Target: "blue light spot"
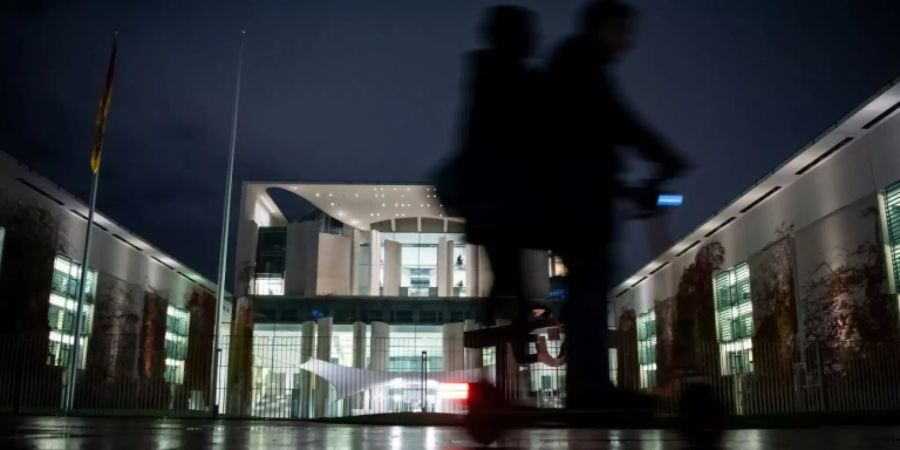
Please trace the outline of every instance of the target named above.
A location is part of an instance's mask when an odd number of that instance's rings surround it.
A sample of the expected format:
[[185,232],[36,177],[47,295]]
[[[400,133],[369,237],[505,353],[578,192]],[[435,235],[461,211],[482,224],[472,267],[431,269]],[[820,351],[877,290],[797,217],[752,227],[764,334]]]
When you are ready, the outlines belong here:
[[677,194],[659,194],[657,201],[657,206],[678,206],[682,205],[683,201],[683,195]]

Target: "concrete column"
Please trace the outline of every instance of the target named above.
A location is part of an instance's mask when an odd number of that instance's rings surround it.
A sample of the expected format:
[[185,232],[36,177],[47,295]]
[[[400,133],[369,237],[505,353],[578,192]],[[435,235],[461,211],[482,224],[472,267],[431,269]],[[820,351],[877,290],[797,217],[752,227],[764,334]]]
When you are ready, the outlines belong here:
[[453,275],[455,267],[454,252],[454,241],[448,239],[446,246],[446,255],[445,262],[446,272],[445,277],[447,281],[447,296],[451,297],[454,296],[454,279]]
[[141,327],[141,350],[139,366],[139,375],[145,378],[156,381],[163,380],[165,367],[165,340],[168,300],[157,293],[151,292],[144,292],[144,309]]
[[242,218],[239,223],[238,240],[237,238],[234,273],[234,296],[250,295],[250,284],[254,274],[256,259],[256,251],[258,235],[258,227],[256,223],[251,220],[246,220]]
[[314,296],[316,292],[316,282],[318,274],[319,240],[319,232],[317,222],[303,222],[301,223],[291,223],[287,224],[286,239],[285,282],[285,295],[302,296]]
[[[302,418],[310,418],[311,392],[311,388],[312,378],[310,372],[301,369],[299,378],[300,386],[300,397],[299,416]],[[311,321],[307,321],[302,324],[301,337],[301,364],[309,360],[313,357],[315,344],[315,322]]]
[[362,264],[369,261],[367,257],[363,262],[363,254],[361,245],[368,241],[368,233],[358,229],[353,229],[351,260],[351,280],[350,291],[351,295],[367,295],[368,289],[366,293],[360,292],[360,285],[365,283],[369,274],[368,270],[363,270]]
[[[444,324],[442,332],[442,360],[443,370],[440,379],[444,382],[461,382],[462,380],[448,375],[453,372],[464,369],[465,364],[463,340],[463,324],[462,322]],[[448,399],[441,399],[438,403],[437,410],[443,412],[454,412],[459,411],[460,403],[458,400]]]
[[488,257],[484,247],[478,246],[478,292],[477,297],[486,297],[489,295],[493,280],[493,277]]
[[466,280],[466,297],[477,297],[479,292],[478,287],[479,283],[478,274],[478,246],[471,244],[466,244],[465,250]]
[[[464,349],[465,359],[465,369],[481,368],[483,365],[483,349]],[[464,332],[475,330],[481,328],[478,323],[470,319],[464,322],[463,327]]]
[[352,245],[352,240],[348,237],[324,233],[320,233],[318,239],[318,246],[317,275],[315,283],[315,295],[349,295],[351,291]]
[[226,410],[230,416],[245,417],[250,415],[252,407],[252,398],[253,336],[254,327],[253,316],[253,304],[252,297],[244,296],[238,298],[235,304],[235,311],[231,329],[230,345],[228,356],[228,382]]
[[[370,347],[370,360],[369,369],[373,371],[387,371],[389,360],[389,324],[382,322],[371,322]],[[388,391],[387,386],[382,385],[372,387],[370,395],[370,412],[375,413],[382,413],[387,412],[387,399]]]
[[[352,366],[359,369],[365,369],[366,357],[366,324],[362,322],[355,322],[353,325],[353,342],[352,353],[353,357]],[[360,409],[364,408],[363,399],[363,393],[353,394],[353,396],[348,403],[348,415],[352,414],[352,409]]]
[[359,280],[359,255],[358,249],[360,241],[360,231],[354,228],[351,233],[350,240],[350,264],[349,295],[357,295]]
[[384,241],[384,289],[383,296],[399,296],[400,291],[401,273],[401,243],[394,241]]
[[[316,348],[316,358],[326,362],[330,361],[330,357],[332,334],[332,323],[333,321],[331,317],[326,317],[318,320],[317,327],[318,328]],[[327,413],[329,386],[328,382],[324,379],[320,377],[316,377],[315,382],[315,390],[314,394],[315,402],[314,406],[315,412],[315,418],[320,418],[325,417]]]
[[523,291],[525,298],[532,299],[547,299],[550,289],[548,252],[544,250],[537,250],[527,249],[521,251],[521,263]]
[[[192,407],[196,408],[199,400],[204,405],[210,405],[209,388],[211,380],[210,366],[213,361],[212,345],[214,333],[215,296],[211,293],[206,291],[197,290],[192,292],[186,305],[190,315],[188,346],[184,370],[184,376],[185,386],[191,390],[191,401]],[[253,323],[251,319],[250,339],[252,343],[252,333]],[[249,308],[253,311],[253,304],[251,300]]]
[[450,296],[452,278],[448,278],[448,250],[447,239],[444,237],[440,237],[438,241],[437,250],[437,261],[436,265],[437,275],[437,295],[440,297],[445,297]]
[[129,379],[137,375],[138,347],[144,301],[143,303],[144,292],[141,286],[124,281],[100,271],[97,280],[96,295],[93,314],[93,326],[91,337],[88,341],[86,369],[100,380],[111,379],[116,380]]
[[380,296],[381,263],[381,259],[382,237],[380,232],[376,230],[371,230],[370,241],[369,279],[370,279],[368,295],[375,296]]
[[448,323],[443,325],[443,371],[448,372],[465,369],[465,365],[463,339],[463,333],[464,327],[462,322]]

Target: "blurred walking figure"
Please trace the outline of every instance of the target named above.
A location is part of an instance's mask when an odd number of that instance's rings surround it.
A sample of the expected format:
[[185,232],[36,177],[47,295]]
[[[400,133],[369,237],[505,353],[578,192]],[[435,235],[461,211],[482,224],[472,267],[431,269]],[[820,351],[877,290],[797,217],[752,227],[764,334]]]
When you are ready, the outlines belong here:
[[521,211],[511,199],[520,197],[518,180],[523,172],[522,159],[534,139],[527,130],[533,130],[535,111],[535,77],[526,64],[534,49],[533,15],[522,7],[503,5],[488,9],[483,27],[483,37],[487,47],[468,55],[468,97],[462,133],[461,151],[443,180],[454,186],[444,187],[439,184],[442,201],[465,217],[467,242],[483,245],[490,260],[494,281],[491,289],[488,310],[494,312],[502,310],[512,311],[522,292],[519,259],[520,247],[515,231],[515,220]]
[[614,224],[613,209],[615,197],[624,191],[620,180],[620,150],[636,149],[642,157],[655,163],[659,169],[657,176],[663,179],[672,177],[683,169],[684,163],[663,141],[641,123],[625,106],[614,88],[608,72],[611,64],[619,59],[633,46],[637,14],[633,8],[616,0],[601,0],[589,4],[583,12],[580,32],[564,41],[550,58],[546,76],[546,109],[543,114],[547,128],[546,140],[542,141],[544,160],[539,165],[547,170],[541,216],[551,219],[540,225],[537,234],[545,245],[562,257],[567,267],[569,292],[562,315],[566,333],[565,348],[567,359],[566,386],[568,408],[583,409],[614,408],[627,406],[635,400],[614,389],[609,377],[607,310],[606,294],[609,288],[613,264],[610,253]]

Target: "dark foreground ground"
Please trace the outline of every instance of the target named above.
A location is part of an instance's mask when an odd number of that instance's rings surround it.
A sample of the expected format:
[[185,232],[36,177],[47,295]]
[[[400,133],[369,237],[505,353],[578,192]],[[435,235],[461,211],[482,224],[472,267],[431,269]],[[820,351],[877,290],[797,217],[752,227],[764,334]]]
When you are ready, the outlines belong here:
[[[236,449],[455,449],[478,448],[461,429],[450,427],[416,427],[316,424],[294,422],[226,421],[36,417],[0,418],[0,449],[17,448],[46,449],[191,449],[195,448]],[[750,429],[729,431],[720,447],[729,449],[809,449],[816,450],[861,449],[871,450],[900,449],[900,427],[830,427],[795,429],[761,430]],[[657,450],[691,448],[677,434],[664,430],[607,430],[531,429],[510,431],[494,448],[553,449],[638,449]]]

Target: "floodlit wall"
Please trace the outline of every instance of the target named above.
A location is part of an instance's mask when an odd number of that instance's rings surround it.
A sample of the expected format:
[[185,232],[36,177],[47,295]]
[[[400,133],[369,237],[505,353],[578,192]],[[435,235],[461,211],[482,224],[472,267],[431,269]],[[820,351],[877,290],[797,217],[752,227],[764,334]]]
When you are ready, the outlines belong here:
[[[854,139],[763,201],[743,213],[725,214],[718,223],[736,217],[731,223],[708,236],[697,239],[701,242],[679,256],[670,256],[668,264],[655,272],[633,277],[635,285],[620,287],[610,295],[618,325],[633,339],[634,319],[653,310],[659,349],[655,352],[660,385],[673,377],[683,358],[676,353],[680,342],[709,343],[720,363],[710,371],[725,375],[756,372],[760,377],[808,360],[812,347],[821,360],[823,377],[843,375],[867,355],[861,349],[872,342],[895,342],[898,336],[898,298],[889,281],[888,249],[885,245],[883,191],[900,181],[900,115],[895,114]],[[723,275],[745,262],[750,282]],[[636,379],[636,373],[624,373],[620,367],[620,378]]]
[[[215,286],[191,270],[98,213],[95,217],[89,265],[96,274],[92,302],[85,307],[88,328],[84,330],[86,348],[81,348],[80,365],[94,377],[92,388],[98,388],[95,406],[116,401],[117,390],[94,383],[101,378],[108,380],[142,380],[159,383],[194,383],[194,389],[200,391],[209,385],[214,295]],[[38,292],[28,300],[30,310],[39,312],[26,317],[18,315],[15,308],[5,308],[9,322],[21,324],[21,328],[5,327],[9,332],[50,333],[50,340],[39,344],[36,353],[54,355],[52,365],[68,365],[68,359],[61,350],[71,338],[71,324],[61,319],[56,325],[47,323],[55,317],[51,312],[51,289],[60,290],[60,264],[74,267],[77,275],[84,247],[87,206],[51,182],[4,154],[0,154],[0,205],[1,226],[7,229],[5,244],[12,249],[27,241],[34,251],[46,254],[39,260],[27,257],[28,250],[6,252],[1,266],[3,302],[20,302],[15,285],[25,279],[41,279],[41,284],[31,291]],[[182,332],[188,339],[177,355],[167,353],[167,341],[172,335],[167,331],[168,310],[175,308],[190,317],[189,328]],[[69,303],[54,291],[56,308],[66,312]],[[33,236],[44,236],[47,242],[32,242]],[[185,363],[189,356],[193,356],[195,363]],[[200,395],[197,404],[208,401]],[[158,404],[166,401],[162,397],[157,397]],[[206,361],[203,368],[197,365],[202,360]],[[89,182],[86,169],[85,183]]]

